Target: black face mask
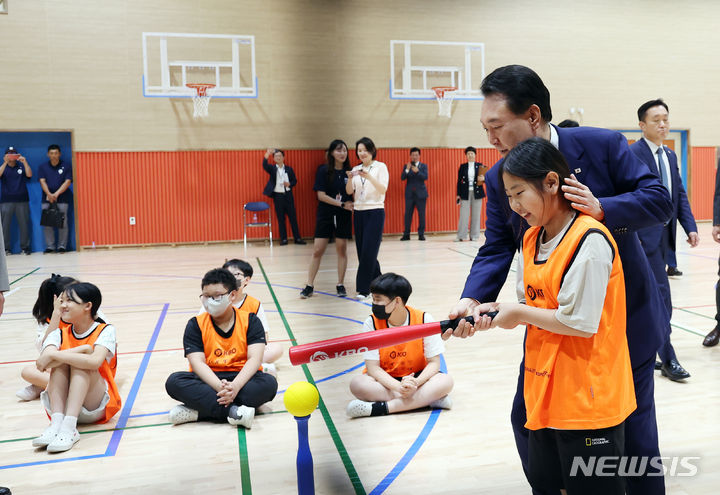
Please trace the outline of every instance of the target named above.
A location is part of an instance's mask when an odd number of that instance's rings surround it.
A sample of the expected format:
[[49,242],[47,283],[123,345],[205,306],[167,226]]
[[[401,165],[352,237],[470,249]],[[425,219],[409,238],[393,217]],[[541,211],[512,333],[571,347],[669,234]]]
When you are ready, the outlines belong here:
[[386,311],[387,305],[373,304],[372,305],[372,312],[375,317],[382,320],[388,320],[391,314]]

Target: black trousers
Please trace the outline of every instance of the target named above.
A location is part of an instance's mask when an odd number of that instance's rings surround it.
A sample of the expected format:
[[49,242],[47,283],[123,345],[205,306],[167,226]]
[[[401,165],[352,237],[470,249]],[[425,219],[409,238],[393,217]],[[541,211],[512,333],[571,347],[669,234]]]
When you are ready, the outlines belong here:
[[[217,392],[209,385],[192,372],[175,372],[168,377],[165,385],[167,393],[174,399],[199,412],[198,420],[226,421],[230,406],[220,405],[217,401]],[[255,408],[273,399],[277,392],[278,385],[274,376],[258,370],[239,392],[234,401],[234,405],[243,405]],[[215,372],[216,376],[220,379],[231,381],[237,376],[238,372]]]
[[297,240],[301,239],[298,226],[293,196],[291,194],[283,193],[273,193],[273,197],[274,205],[277,217],[279,231],[281,240],[287,240],[287,233],[285,219],[288,217],[293,234],[294,239]]
[[419,222],[418,227],[418,235],[420,236],[424,235],[425,229],[425,214],[427,198],[410,197],[405,199],[404,235],[409,235],[411,227],[412,218],[414,209],[417,209]]
[[720,258],[719,256],[718,263],[718,282],[717,282],[715,287],[716,295],[716,314],[715,318],[718,323],[719,326],[720,324]]
[[356,289],[358,293],[365,295],[369,295],[370,291],[370,284],[373,279],[381,275],[381,271],[379,263],[377,259],[382,238],[385,216],[385,211],[382,207],[378,209],[364,210],[354,210],[354,220],[356,248],[359,264],[356,277]]

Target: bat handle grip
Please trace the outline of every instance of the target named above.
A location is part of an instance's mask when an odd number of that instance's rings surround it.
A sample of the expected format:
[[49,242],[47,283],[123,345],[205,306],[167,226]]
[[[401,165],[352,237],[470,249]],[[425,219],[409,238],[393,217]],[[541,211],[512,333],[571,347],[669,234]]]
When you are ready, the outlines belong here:
[[[449,329],[455,329],[461,321],[466,321],[472,325],[476,322],[472,316],[467,316],[465,317],[458,318],[451,320],[446,320],[440,321],[441,333],[443,333]],[[490,317],[490,318],[494,318],[498,313],[497,311],[490,311],[492,312],[481,313],[480,316],[486,315]]]

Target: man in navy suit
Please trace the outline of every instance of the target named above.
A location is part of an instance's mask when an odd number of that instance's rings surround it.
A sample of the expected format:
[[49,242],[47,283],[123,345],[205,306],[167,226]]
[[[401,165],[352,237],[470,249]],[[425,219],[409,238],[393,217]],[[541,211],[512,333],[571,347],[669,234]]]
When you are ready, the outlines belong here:
[[[491,144],[504,156],[517,144],[533,136],[543,137],[558,147],[568,162],[573,178],[567,180],[562,190],[575,208],[603,222],[613,235],[624,267],[627,301],[627,333],[638,409],[625,421],[625,453],[629,456],[659,457],[657,428],[653,393],[654,389],[653,374],[656,351],[665,339],[664,308],[647,260],[636,233],[639,229],[667,222],[673,209],[668,193],[656,176],[630,151],[626,139],[618,132],[588,127],[558,128],[549,124],[552,118],[549,92],[538,75],[527,67],[515,65],[498,68],[485,78],[481,87],[484,96],[481,119]],[[494,165],[486,175],[487,213],[485,240],[474,261],[461,298],[449,314],[450,318],[472,314],[477,321],[484,302],[495,301],[504,283],[527,224],[519,215],[511,213],[505,192],[499,189],[497,173],[498,167]],[[528,455],[528,430],[524,428],[526,413],[523,396],[524,360],[520,366],[518,385],[511,416],[517,447],[526,474]],[[642,476],[627,478],[627,489],[630,494],[664,495],[664,480],[660,470],[649,467]],[[463,321],[452,333],[459,337],[471,336],[477,329]],[[548,492],[533,488],[535,494]]]
[[[297,182],[296,176],[292,168],[284,163],[284,152],[279,149],[273,149],[271,148],[266,151],[263,161],[263,168],[269,175],[268,181],[264,189],[263,194],[272,198],[276,213],[282,246],[288,244],[285,220],[286,216],[288,217],[296,244],[307,244],[301,237],[298,226],[292,188],[296,186]],[[274,166],[269,164],[268,159],[272,153],[275,164]]]
[[[715,242],[720,243],[720,158],[716,172],[716,179],[714,192],[713,211],[713,218],[712,237]],[[703,342],[703,346],[710,347],[717,345],[720,340],[720,257],[718,261],[719,267],[718,275],[719,279],[715,286],[716,296],[716,314],[715,318],[717,323],[713,330],[707,334]]]
[[421,242],[425,240],[425,211],[428,194],[425,182],[428,178],[428,166],[420,161],[421,150],[414,146],[410,151],[410,160],[403,169],[400,180],[407,181],[405,192],[405,204],[404,233],[400,240],[405,241],[410,240],[410,229],[414,209],[417,209],[419,222],[418,229],[418,238]]
[[674,244],[678,219],[688,235],[687,241],[691,247],[696,247],[699,242],[696,224],[679,173],[676,153],[662,143],[667,138],[669,131],[669,114],[667,104],[660,99],[649,101],[640,106],[637,112],[640,127],[644,136],[629,147],[633,153],[649,167],[652,172],[659,177],[672,198],[673,208],[672,215],[668,222],[639,230],[638,236],[647,257],[661,293],[667,312],[666,316],[667,338],[658,350],[660,361],[656,367],[661,369],[662,375],[674,381],[681,381],[691,376],[678,362],[670,338],[670,320],[672,312],[671,294],[665,263],[668,252]]

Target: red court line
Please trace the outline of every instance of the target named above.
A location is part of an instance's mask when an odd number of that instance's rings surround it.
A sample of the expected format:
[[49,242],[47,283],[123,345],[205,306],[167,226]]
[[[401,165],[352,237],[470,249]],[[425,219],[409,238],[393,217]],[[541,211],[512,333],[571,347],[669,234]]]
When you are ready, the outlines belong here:
[[[156,349],[148,351],[139,351],[119,352],[118,355],[141,354],[159,352],[180,351],[184,348],[171,348],[169,349]],[[30,360],[24,360],[12,361],[0,362],[0,365],[13,364],[31,363],[36,362],[35,358]],[[278,340],[269,340],[269,342],[289,342],[291,339],[280,339]]]

